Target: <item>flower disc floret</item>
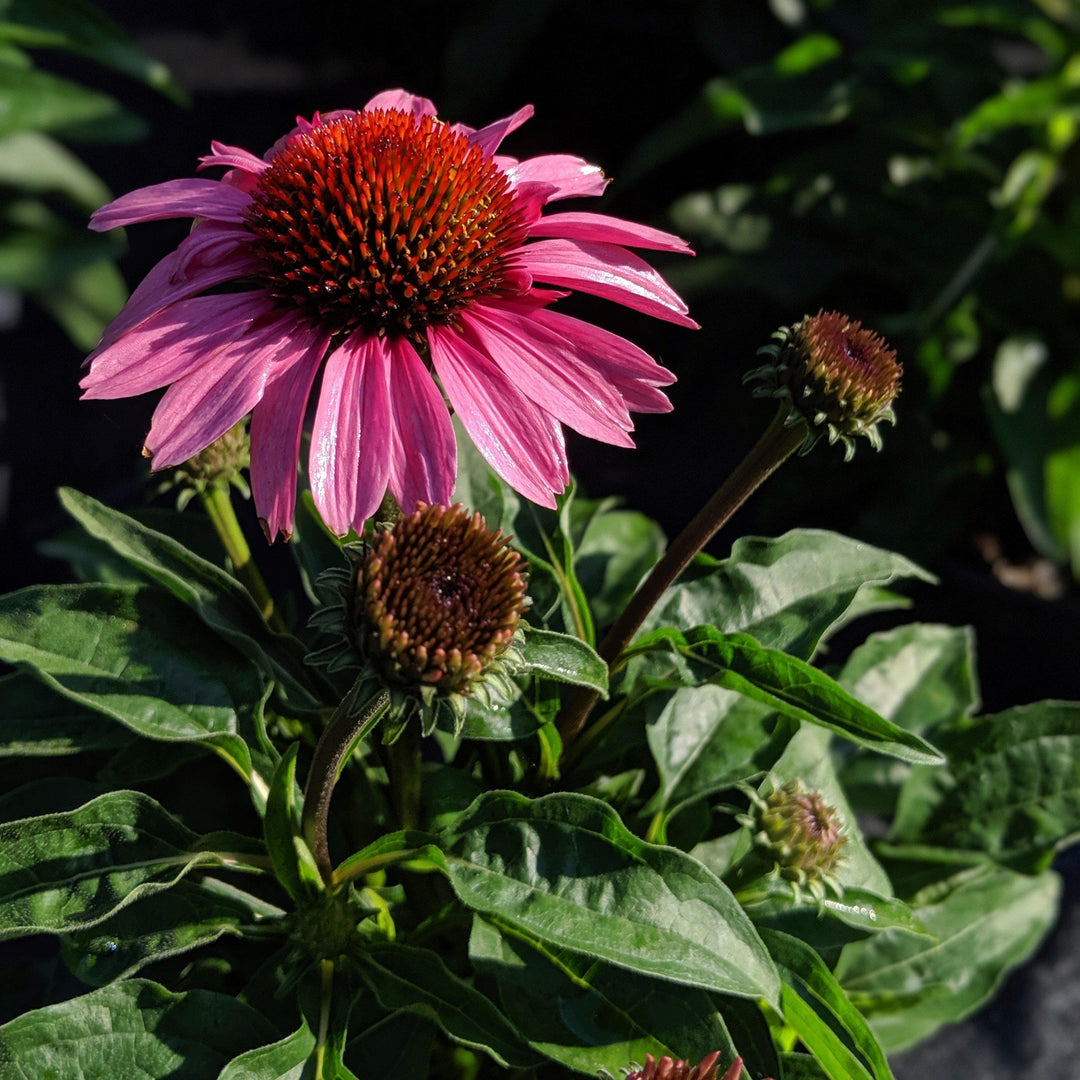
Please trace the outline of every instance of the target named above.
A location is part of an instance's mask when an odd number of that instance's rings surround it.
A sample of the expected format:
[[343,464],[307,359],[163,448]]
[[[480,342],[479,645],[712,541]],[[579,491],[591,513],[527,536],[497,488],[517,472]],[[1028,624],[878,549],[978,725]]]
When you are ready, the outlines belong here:
[[502,533],[489,531],[478,513],[470,516],[460,505],[422,507],[376,536],[359,566],[356,580],[355,631],[363,651],[389,683],[407,687],[434,689],[440,696],[467,695],[514,642],[527,603],[522,559]]
[[419,341],[426,325],[452,323],[454,314],[472,301],[509,293],[514,251],[528,234],[524,215],[507,177],[481,148],[430,115],[418,119],[398,110],[376,109],[334,119],[292,138],[259,176],[245,220],[256,237],[254,248],[264,265],[255,275],[275,299],[304,313],[314,323],[344,333],[358,329],[371,334],[404,334]]
[[822,312],[806,317],[792,327],[783,327],[774,334],[774,342],[758,351],[771,361],[747,374],[743,380],[757,382],[753,395],[772,397],[790,402],[789,424],[805,421],[809,430],[801,451],[805,453],[825,434],[830,443],[843,442],[847,461],[854,453],[854,437],[865,436],[876,450],[881,448],[880,422],[896,423],[892,406],[900,388],[902,369],[895,353],[880,336],[840,312]]

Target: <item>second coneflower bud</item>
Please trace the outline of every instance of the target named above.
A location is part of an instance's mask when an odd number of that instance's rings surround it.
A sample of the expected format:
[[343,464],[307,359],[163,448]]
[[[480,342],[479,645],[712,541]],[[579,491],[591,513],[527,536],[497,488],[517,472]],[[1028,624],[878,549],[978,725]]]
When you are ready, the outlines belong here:
[[896,423],[892,406],[900,388],[902,369],[895,353],[880,336],[839,312],[820,311],[789,327],[784,327],[773,334],[775,341],[758,351],[771,360],[746,374],[745,381],[755,382],[754,395],[787,400],[790,404],[789,425],[805,421],[809,431],[801,451],[806,452],[824,435],[830,443],[843,442],[846,461],[854,454],[854,437],[865,436],[875,449],[881,449],[880,422]]
[[[625,1080],[718,1080],[720,1052],[716,1051],[710,1054],[697,1064],[693,1066],[682,1060],[675,1060],[667,1056],[656,1059],[651,1055],[646,1055],[645,1066],[633,1069],[627,1073]],[[737,1080],[742,1071],[743,1063],[742,1058],[736,1058],[721,1080]]]

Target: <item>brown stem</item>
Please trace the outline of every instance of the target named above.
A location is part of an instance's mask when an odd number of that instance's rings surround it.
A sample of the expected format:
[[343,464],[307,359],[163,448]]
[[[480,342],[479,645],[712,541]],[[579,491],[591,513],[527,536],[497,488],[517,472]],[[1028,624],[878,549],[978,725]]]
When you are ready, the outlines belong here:
[[[600,645],[598,651],[611,668],[638,631],[644,620],[666,590],[672,585],[694,557],[750,496],[804,441],[806,433],[805,421],[788,426],[785,422],[790,412],[789,406],[784,402],[760,439],[700,511],[676,538],[633,596]],[[571,695],[562,712],[558,726],[563,743],[564,753],[583,728],[589,713],[599,696],[597,692],[586,688],[578,688]]]
[[389,748],[390,777],[395,811],[399,827],[404,830],[413,830],[419,827],[421,796],[421,734],[419,723],[408,723],[397,739]]

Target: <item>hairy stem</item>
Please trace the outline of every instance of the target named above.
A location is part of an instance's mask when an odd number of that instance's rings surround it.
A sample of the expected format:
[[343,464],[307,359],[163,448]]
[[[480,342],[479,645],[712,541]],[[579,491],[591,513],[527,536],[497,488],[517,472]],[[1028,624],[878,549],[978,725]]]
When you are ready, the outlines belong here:
[[[611,669],[664,592],[672,585],[694,557],[750,496],[803,442],[806,434],[804,421],[788,427],[785,422],[790,410],[788,404],[783,402],[765,432],[743,460],[674,541],[630,600],[599,646],[598,652]],[[599,696],[597,692],[586,688],[578,688],[571,695],[563,710],[558,727],[563,740],[564,754],[585,725],[588,715]]]
[[358,679],[332,715],[316,747],[305,787],[302,816],[302,835],[311,850],[323,881],[329,886],[332,882],[333,868],[330,860],[327,833],[331,796],[342,767],[356,743],[373,729],[386,712],[390,703],[389,692],[383,689],[359,714],[353,714],[353,707],[360,684]]

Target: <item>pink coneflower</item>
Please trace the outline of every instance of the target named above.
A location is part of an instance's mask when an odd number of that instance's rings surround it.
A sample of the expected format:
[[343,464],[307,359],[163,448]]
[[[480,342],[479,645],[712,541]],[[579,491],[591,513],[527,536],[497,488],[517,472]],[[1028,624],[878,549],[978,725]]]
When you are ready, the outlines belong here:
[[[360,113],[347,109],[303,122],[262,157],[215,142],[202,165],[228,168],[222,179],[178,179],[130,192],[94,213],[91,224],[97,231],[170,216],[196,218],[191,234],[147,275],[90,358],[84,398],[119,398],[167,387],[145,442],[155,470],[173,466],[198,452],[251,413],[251,487],[268,538],[292,531],[301,429],[316,376],[321,376],[311,438],[309,477],[317,508],[335,534],[361,528],[388,490],[407,513],[419,502],[449,504],[456,477],[456,447],[446,399],[491,467],[524,496],[549,507],[570,479],[561,424],[604,442],[631,447],[629,411],[663,412],[671,405],[659,389],[675,378],[636,345],[550,306],[570,288],[594,294],[680,325],[695,327],[682,301],[648,264],[621,245],[688,253],[685,242],[654,228],[591,212],[540,214],[546,203],[566,197],[600,195],[607,182],[598,168],[570,155],[544,155],[520,161],[496,154],[504,137],[533,115],[531,105],[481,130],[440,122],[432,102],[395,89],[375,96]],[[243,283],[243,291],[210,292],[227,283]]]

